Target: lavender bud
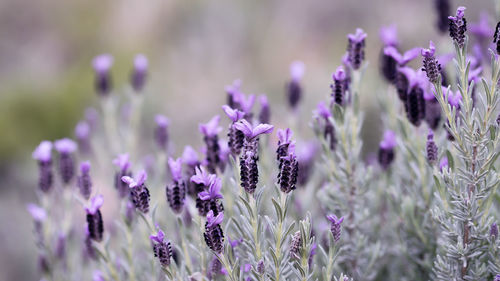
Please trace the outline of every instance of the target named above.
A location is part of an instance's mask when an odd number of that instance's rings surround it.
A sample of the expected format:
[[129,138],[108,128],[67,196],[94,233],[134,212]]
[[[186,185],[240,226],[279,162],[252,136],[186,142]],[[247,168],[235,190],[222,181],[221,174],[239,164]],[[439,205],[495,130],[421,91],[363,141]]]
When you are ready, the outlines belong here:
[[223,211],[223,204],[218,200],[224,198],[220,192],[222,187],[222,183],[220,178],[216,178],[214,177],[209,184],[208,191],[203,191],[198,194],[199,199],[201,199],[204,203],[205,210],[204,213],[206,214],[211,211],[213,212],[214,216],[216,216]]
[[327,218],[331,223],[331,225],[330,229],[332,233],[334,240],[335,244],[336,243],[340,240],[341,232],[341,225],[344,219],[343,217],[339,218],[338,218],[334,215],[328,215]]
[[434,135],[432,131],[433,130],[429,130],[429,134],[428,132],[426,147],[427,157],[428,162],[432,165],[437,161],[437,157],[438,149],[434,141]]
[[41,272],[45,274],[50,274],[51,269],[48,258],[45,254],[40,254],[38,258],[38,267],[40,271]]
[[490,237],[492,237],[494,241],[495,240],[498,238],[498,231],[499,233],[498,227],[496,222],[492,223],[492,224],[490,228]]
[[47,214],[45,210],[37,205],[31,203],[27,205],[28,212],[31,214],[34,222],[34,232],[36,239],[36,243],[39,247],[44,245],[44,240],[43,223],[47,217]]
[[498,115],[496,120],[497,126],[500,126],[500,112],[499,115]]
[[226,114],[232,121],[232,122],[229,128],[228,135],[228,145],[233,155],[239,155],[243,146],[244,140],[244,136],[243,132],[237,129],[234,124],[240,120],[244,117],[245,113],[241,111],[233,109],[225,104],[222,108]]
[[496,46],[497,55],[498,54],[500,54],[500,22],[498,22],[495,29],[494,38],[493,42]]
[[66,139],[57,140],[55,143],[55,148],[59,153],[59,170],[63,183],[68,184],[72,179],[74,175],[74,171],[75,169],[74,165],[73,152],[76,151],[77,147],[76,143],[72,140],[65,138]]
[[378,161],[381,167],[385,170],[388,168],[393,161],[395,156],[394,149],[396,145],[396,137],[394,132],[389,130],[387,130],[384,134],[383,140],[380,142],[378,156]]
[[421,87],[416,86],[411,88],[411,89],[408,93],[406,102],[407,116],[408,120],[414,125],[418,127],[421,123],[421,122],[425,117],[425,111],[426,107],[425,106],[424,93]]
[[278,139],[278,148],[276,152],[277,156],[277,158],[276,156],[277,161],[281,162],[281,158],[285,157],[288,155],[289,147],[292,143],[291,136],[292,138],[293,132],[288,128],[285,130],[280,129],[277,131]]
[[75,136],[78,143],[78,147],[80,151],[81,152],[85,154],[89,153],[91,149],[90,140],[90,126],[88,122],[86,121],[81,121],[76,125],[75,130]]
[[219,125],[220,118],[219,114],[211,119],[208,123],[204,124],[200,124],[199,128],[200,132],[204,135],[204,141],[206,145],[206,155],[207,167],[211,173],[215,173],[217,168],[220,163],[220,157],[219,153],[220,151],[220,147],[218,142],[218,138],[217,134],[223,129]]
[[121,180],[129,185],[130,191],[130,197],[136,209],[137,209],[143,213],[148,213],[150,204],[150,194],[148,188],[144,185],[147,178],[146,172],[143,169],[134,180],[132,177],[126,176],[122,177]]
[[190,178],[190,182],[194,184],[195,189],[193,193],[196,199],[196,207],[200,216],[206,216],[208,209],[205,204],[206,202],[199,197],[199,193],[209,188],[209,186],[214,180],[216,176],[212,174],[207,173],[203,167],[196,167],[195,175]]
[[[305,70],[304,63],[300,61],[296,61],[291,64],[290,68],[291,80],[287,86],[287,94],[288,102],[291,108],[295,109],[300,101],[302,93],[302,89],[300,83],[300,81],[302,78]],[[268,123],[266,122],[260,122],[263,123]]]
[[365,56],[364,50],[365,46],[365,39],[367,35],[362,29],[358,28],[355,34],[348,34],[348,45],[347,50],[348,56],[348,60],[353,69],[356,70],[360,68]]
[[296,188],[296,186],[298,175],[298,163],[295,155],[293,153],[281,159],[284,161],[280,165],[280,171],[278,177],[278,183],[282,192],[288,193]]
[[440,77],[441,67],[436,58],[435,57],[435,48],[434,44],[431,40],[430,42],[429,49],[422,49],[421,53],[423,57],[423,69],[426,73],[428,78],[431,83],[436,84],[441,82]]
[[302,247],[302,239],[300,231],[297,231],[292,237],[290,244],[290,256],[291,254],[292,258],[297,258],[297,260],[300,256],[300,251]]
[[156,143],[160,149],[165,150],[167,149],[168,145],[169,136],[168,133],[168,128],[169,122],[168,118],[163,115],[156,115],[155,120],[157,125],[154,134],[154,138]]
[[151,235],[150,238],[152,245],[154,256],[159,260],[161,265],[164,267],[166,267],[170,265],[172,256],[173,254],[172,250],[171,243],[165,239],[165,235],[163,231],[162,230],[158,228],[158,231],[156,235]]
[[89,173],[90,169],[90,162],[86,161],[86,162],[81,163],[80,168],[81,174],[78,178],[77,181],[80,192],[83,197],[88,200],[90,197],[92,190],[92,181]]
[[435,7],[437,15],[437,23],[438,30],[442,33],[446,32],[448,28],[449,25],[448,20],[448,16],[450,13],[450,7],[449,0],[435,0]]
[[213,251],[217,253],[222,253],[223,247],[224,235],[222,229],[220,225],[222,222],[224,217],[223,213],[219,213],[216,217],[211,210],[207,215],[207,221],[205,225],[204,239],[208,247]]
[[457,9],[456,16],[450,16],[448,17],[449,21],[449,29],[450,37],[457,43],[460,48],[463,48],[465,43],[465,33],[467,29],[466,24],[466,20],[464,16],[465,7],[462,6]]
[[139,54],[135,56],[134,61],[134,66],[133,71],[131,75],[130,82],[135,92],[139,92],[143,89],[146,79],[148,68],[148,59],[143,54]]
[[404,103],[406,102],[408,91],[409,84],[409,80],[408,79],[404,73],[398,70],[395,76],[394,84],[396,88],[398,95],[399,99]]
[[258,274],[263,275],[265,272],[265,265],[264,260],[260,260],[257,265],[257,269],[256,270]]
[[119,168],[119,169],[115,174],[114,185],[116,190],[117,190],[120,197],[123,198],[130,194],[129,187],[127,183],[123,181],[122,182],[122,177],[126,177],[125,176],[129,177],[133,176],[129,170],[131,163],[129,162],[129,158],[128,154],[122,154],[113,160],[113,164]]
[[174,213],[178,213],[182,212],[183,207],[186,194],[186,186],[184,181],[182,178],[182,160],[183,159],[179,158],[175,160],[171,158],[168,161],[173,180],[173,183],[167,186],[166,191],[167,200]]
[[104,229],[102,217],[100,210],[99,210],[103,203],[103,199],[102,195],[97,195],[91,199],[89,206],[85,208],[87,215],[86,217],[89,236],[92,240],[99,242],[103,239],[103,233]]
[[341,106],[342,106],[346,103],[345,98],[346,89],[345,84],[346,78],[346,74],[343,67],[341,66],[340,65],[332,76],[335,83],[330,86],[332,90],[332,94],[331,94],[333,102]]
[[101,54],[103,55],[96,56],[93,60],[93,67],[96,75],[95,78],[95,87],[96,91],[99,95],[104,96],[110,93],[112,86],[112,82],[110,72],[110,70],[113,64],[113,57],[108,54]]
[[261,95],[259,98],[260,106],[261,104],[261,109],[258,117],[259,121],[259,123],[267,124],[270,123],[271,113],[268,100],[266,95]]
[[39,169],[39,176],[38,185],[41,191],[48,192],[51,188],[53,183],[52,162],[52,143],[49,141],[42,141],[35,150],[32,155],[33,158],[38,161]]

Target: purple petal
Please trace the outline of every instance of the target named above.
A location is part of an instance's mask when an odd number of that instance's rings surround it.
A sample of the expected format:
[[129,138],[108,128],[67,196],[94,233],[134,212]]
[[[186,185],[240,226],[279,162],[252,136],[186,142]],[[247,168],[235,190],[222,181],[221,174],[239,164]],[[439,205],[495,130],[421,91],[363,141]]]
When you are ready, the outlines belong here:
[[166,116],[159,114],[155,116],[155,121],[158,127],[162,127],[163,128],[167,127],[169,124],[169,120]]
[[35,221],[40,222],[44,221],[46,219],[47,215],[46,211],[42,208],[35,204],[31,203],[30,202],[27,206],[27,209]]
[[169,158],[168,163],[172,177],[173,177],[174,181],[178,181],[182,179],[182,159],[180,158],[175,159],[171,158]]
[[253,106],[255,102],[256,96],[252,94],[247,97],[246,97],[243,95],[240,96],[239,103],[243,112],[248,113],[250,113]]
[[396,25],[392,25],[384,27],[381,28],[379,34],[381,40],[385,46],[398,46],[397,31]]
[[55,141],[54,145],[56,150],[60,153],[73,153],[77,148],[77,144],[72,140],[67,138],[63,138],[65,139],[62,139]]
[[329,109],[326,105],[325,102],[321,101],[322,102],[318,103],[316,113],[317,111],[317,114],[325,119],[328,119],[331,115],[331,113]]
[[134,59],[134,68],[136,71],[143,72],[147,71],[148,67],[148,60],[146,56],[142,54],[137,54]]
[[426,57],[430,57],[434,56],[435,52],[435,46],[433,42],[434,41],[430,41],[429,45],[429,49],[425,49],[423,47],[421,51],[422,56]]
[[384,132],[383,139],[380,143],[380,148],[387,149],[391,149],[395,147],[396,145],[396,135],[393,131],[389,130],[388,130]]
[[190,146],[188,144],[184,149],[182,156],[183,162],[188,165],[191,166],[193,166],[199,163],[198,156],[197,152]]
[[141,170],[138,174],[136,178],[136,186],[142,186],[145,182],[147,179],[147,174],[145,170]]
[[227,116],[234,122],[236,122],[244,117],[245,113],[236,109],[232,109],[231,107],[227,105],[223,105],[222,107]]
[[211,197],[209,193],[210,192],[204,191],[203,191],[199,193],[198,196],[201,200],[205,201],[211,199]]
[[200,124],[199,127],[200,132],[206,136],[211,137],[217,135],[222,129],[223,128],[219,127],[220,116],[219,115],[215,115],[208,123],[204,124]]
[[277,133],[280,144],[287,144],[291,142],[291,140],[293,133],[290,128],[285,129],[287,130],[279,129],[278,129]]
[[91,214],[95,214],[98,210],[103,204],[103,196],[101,195],[97,195],[91,198],[89,206],[87,207],[86,208],[87,213]]
[[75,135],[77,139],[86,139],[89,137],[90,133],[90,126],[87,121],[83,121],[85,120],[78,122],[78,123],[75,128]]
[[235,128],[239,130],[248,138],[252,138],[253,136],[253,128],[252,126],[247,120],[243,119],[234,124]]
[[80,164],[80,170],[82,174],[85,174],[89,172],[91,167],[91,165],[89,161],[85,161]]
[[114,61],[112,56],[108,54],[103,54],[96,56],[93,60],[92,64],[95,71],[95,72],[100,73],[104,73],[108,72],[113,64],[113,60]]
[[129,169],[130,165],[131,165],[129,161],[129,155],[127,154],[119,154],[118,157],[113,160],[113,163],[114,165],[119,167],[121,171],[125,171]]
[[334,80],[342,81],[346,79],[346,73],[343,67],[344,66],[339,66],[336,70],[332,76]]
[[356,43],[358,43],[364,40],[367,36],[367,34],[361,28],[357,28],[355,34],[348,34],[348,39]]
[[290,73],[292,80],[297,81],[301,80],[304,74],[305,70],[305,66],[303,62],[301,61],[294,61],[290,66]]
[[36,160],[44,162],[50,161],[51,160],[52,150],[52,142],[48,141],[42,141],[37,147],[32,154],[32,157]]
[[258,136],[262,134],[268,134],[272,132],[274,128],[274,126],[269,124],[260,124],[253,128],[252,137],[254,137]]

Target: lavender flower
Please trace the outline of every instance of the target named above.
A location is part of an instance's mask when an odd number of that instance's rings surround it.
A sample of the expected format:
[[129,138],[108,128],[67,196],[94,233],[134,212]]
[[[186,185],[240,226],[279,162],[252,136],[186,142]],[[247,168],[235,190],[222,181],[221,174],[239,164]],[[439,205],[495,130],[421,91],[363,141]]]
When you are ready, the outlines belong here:
[[338,218],[334,215],[328,215],[327,218],[331,223],[331,227],[330,227],[335,243],[336,243],[340,240],[341,232],[341,225],[344,220],[344,217]]
[[92,181],[90,175],[90,166],[91,168],[90,162],[87,161],[80,164],[80,173],[81,173],[78,177],[77,181],[80,192],[83,197],[88,200],[90,197],[92,190]]
[[52,143],[49,141],[42,141],[35,150],[32,155],[33,158],[38,161],[39,169],[39,176],[38,185],[41,191],[48,192],[51,188],[53,183],[52,162]]
[[198,159],[198,155],[197,153],[191,146],[187,145],[188,146],[185,146],[182,156],[182,159],[184,163],[194,170],[200,163]]
[[169,122],[168,118],[163,115],[158,114],[160,115],[156,115],[155,120],[157,126],[156,127],[154,134],[154,138],[156,143],[160,149],[165,150],[166,150],[168,146],[168,142],[169,138],[168,131]]
[[498,226],[496,222],[492,223],[492,224],[490,228],[490,233],[489,231],[490,237],[492,237],[494,241],[495,240],[498,238],[498,232],[499,234]]
[[230,149],[232,154],[236,156],[240,154],[244,143],[244,136],[243,132],[235,127],[235,124],[244,117],[245,113],[241,111],[230,108],[227,104],[222,107],[228,117],[230,118],[232,122],[229,127],[228,136],[228,145]]
[[393,58],[396,62],[398,66],[404,66],[417,57],[418,57],[421,52],[422,48],[417,47],[409,50],[402,54],[400,54],[396,48],[392,46],[389,46],[384,48],[384,54]]
[[210,264],[209,271],[207,274],[210,280],[215,280],[217,275],[221,274],[223,270],[222,264],[218,258],[214,256],[211,261]]
[[500,274],[497,274],[494,279],[494,281],[500,281]]
[[290,66],[290,71],[291,81],[287,85],[287,94],[288,102],[291,108],[295,109],[300,101],[302,93],[302,88],[300,84],[300,80],[301,80],[304,74],[305,67],[303,62],[299,61],[294,61]]
[[362,29],[358,28],[355,34],[348,34],[348,45],[347,49],[348,55],[348,60],[354,70],[356,70],[360,68],[365,56],[364,50],[365,46],[365,39],[367,35]]
[[450,13],[450,7],[449,0],[435,0],[435,7],[437,14],[437,24],[438,30],[442,33],[446,32],[448,28],[449,24],[448,23],[448,16]]
[[131,75],[130,82],[132,86],[132,87],[136,93],[141,92],[143,88],[145,83],[148,70],[148,60],[146,56],[142,54],[137,54],[134,59],[134,66],[133,71]]
[[448,169],[448,159],[445,155],[440,161],[439,166],[440,171],[442,172],[445,168]]
[[217,253],[222,253],[223,247],[224,235],[222,229],[220,225],[223,221],[224,215],[222,212],[215,217],[213,211],[209,211],[207,215],[207,220],[205,226],[204,239],[208,247],[213,251]]
[[427,158],[428,162],[432,165],[437,161],[437,157],[438,149],[434,141],[434,134],[432,130],[429,130],[428,136],[427,137],[427,141],[426,148]]
[[336,70],[334,74],[332,75],[334,82],[334,83],[330,85],[332,92],[331,97],[332,95],[332,101],[337,104],[341,106],[345,105],[346,99],[345,101],[346,89],[346,74],[343,67],[339,66]]
[[204,141],[206,145],[206,155],[207,167],[211,173],[215,173],[217,168],[220,164],[220,155],[219,157],[220,147],[218,142],[218,138],[217,134],[223,129],[219,126],[220,116],[216,114],[209,122],[205,124],[200,124],[199,128],[200,132],[204,135]]
[[292,258],[299,259],[300,257],[300,252],[302,248],[302,239],[300,231],[296,231],[292,237],[290,244],[290,254]]
[[185,198],[186,194],[186,185],[183,179],[182,174],[182,159],[180,158],[176,159],[170,158],[168,162],[173,181],[170,185],[167,185],[166,190],[166,196],[170,206],[175,213],[180,213],[184,205]]
[[288,193],[296,188],[296,186],[298,175],[298,163],[297,158],[295,152],[295,144],[291,140],[292,132],[289,128],[285,130],[278,130],[278,135],[279,139],[277,153],[277,159],[279,163],[278,183],[282,192]]
[[257,187],[258,177],[258,168],[257,164],[258,158],[258,147],[259,135],[271,133],[274,127],[274,126],[267,124],[260,124],[254,127],[244,119],[235,124],[235,126],[238,130],[242,131],[245,137],[243,152],[240,158],[240,174],[241,186],[249,193],[253,193]]
[[114,184],[115,188],[118,192],[119,196],[122,198],[130,194],[128,183],[122,181],[122,178],[126,176],[131,178],[132,174],[129,170],[131,164],[129,161],[129,155],[127,154],[120,154],[118,157],[113,160],[113,164],[118,167],[118,171],[116,171],[115,175]]
[[465,43],[465,33],[467,29],[466,24],[466,20],[464,16],[465,7],[462,6],[457,8],[456,16],[450,16],[448,17],[449,21],[449,29],[450,37],[457,43],[460,48],[463,48]]
[[306,144],[299,147],[301,148],[297,151],[298,171],[298,185],[302,186],[306,185],[312,173],[312,170],[314,166],[314,160],[315,160],[318,148],[317,142],[311,141]]
[[47,218],[47,214],[45,210],[37,205],[35,204],[31,203],[27,205],[27,209],[31,216],[32,216],[34,223],[34,233],[36,238],[36,242],[38,246],[42,247],[44,244],[44,240],[43,223],[46,219]]
[[239,104],[239,95],[241,95],[240,89],[241,87],[241,81],[242,80],[238,79],[232,82],[232,84],[225,87],[225,88],[227,95],[227,103],[229,107],[237,109],[241,109],[240,105]]
[[268,100],[266,95],[260,95],[259,98],[260,106],[261,104],[261,109],[258,118],[260,123],[266,124],[271,122],[270,121],[271,114]]
[[83,121],[78,122],[75,128],[75,132],[74,132],[78,145],[80,151],[85,154],[90,152],[90,129],[91,129],[89,124],[87,121],[81,120]]
[[396,145],[396,136],[394,132],[389,130],[388,130],[384,132],[383,140],[380,142],[378,156],[378,161],[381,167],[385,170],[386,170],[393,161],[395,156],[394,149]]
[[330,150],[334,151],[336,146],[337,141],[335,132],[335,128],[330,120],[331,115],[330,111],[323,101],[317,104],[317,109],[315,113],[317,116],[317,120],[322,123],[322,127],[323,135],[324,139],[328,142]]
[[212,182],[215,181],[216,175],[208,173],[203,167],[197,167],[195,174],[190,178],[190,182],[194,184],[195,189],[193,193],[195,197],[196,203],[196,208],[198,209],[198,213],[202,216],[206,216],[207,212],[208,212],[208,208],[206,208],[206,202],[199,197],[199,193],[203,191],[208,189]]
[[59,140],[55,141],[55,148],[59,153],[59,170],[63,183],[68,184],[72,179],[74,175],[74,168],[75,170],[74,164],[73,153],[77,150],[77,145],[74,141],[66,138]]
[[89,206],[85,207],[87,215],[86,217],[89,236],[92,240],[99,242],[102,240],[103,236],[104,229],[102,217],[100,209],[103,203],[103,195],[98,195],[93,197],[90,201]]
[[263,275],[265,272],[265,265],[264,260],[260,260],[257,265],[257,266],[256,270],[259,275]]
[[441,67],[435,57],[435,48],[434,43],[430,40],[429,49],[422,49],[421,53],[423,57],[423,70],[425,71],[430,82],[434,84],[440,83],[440,77]]
[[130,191],[130,197],[136,209],[137,209],[143,213],[148,213],[150,205],[150,194],[148,188],[144,185],[147,178],[147,173],[143,170],[137,174],[136,180],[128,176],[122,176],[121,180],[129,185]]
[[222,187],[221,179],[212,177],[207,191],[203,191],[198,194],[199,199],[204,200],[205,214],[207,214],[210,210],[216,216],[223,211],[223,204],[218,200],[224,198],[220,192]]
[[157,226],[158,230],[156,235],[151,235],[150,238],[152,245],[154,256],[155,257],[159,260],[161,265],[164,267],[166,267],[170,265],[172,256],[172,249],[170,241],[166,240],[164,232]]
[[93,60],[93,66],[95,73],[95,86],[96,92],[102,96],[104,96],[110,93],[112,86],[112,82],[110,72],[110,70],[113,64],[113,57],[108,54],[101,54],[103,55],[96,56]]
[[397,29],[396,25],[392,25],[383,27],[380,29],[379,36],[382,42],[384,47],[391,46],[396,47],[398,46]]

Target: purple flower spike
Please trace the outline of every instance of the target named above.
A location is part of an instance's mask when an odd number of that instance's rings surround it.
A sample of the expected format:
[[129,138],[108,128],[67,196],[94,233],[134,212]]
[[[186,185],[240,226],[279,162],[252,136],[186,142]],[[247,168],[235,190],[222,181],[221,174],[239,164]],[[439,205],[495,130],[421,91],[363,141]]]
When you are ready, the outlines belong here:
[[137,54],[134,59],[134,68],[131,77],[131,84],[135,92],[139,92],[143,89],[145,82],[148,69],[148,60],[146,56],[142,54]]
[[434,43],[430,40],[429,49],[422,49],[421,53],[423,57],[423,70],[425,71],[430,82],[434,84],[441,83],[440,74],[441,70],[441,66],[440,65],[435,57],[435,48]]
[[227,116],[234,122],[236,122],[243,118],[245,114],[245,112],[236,109],[232,109],[230,106],[226,105],[223,105],[222,107]]
[[78,122],[75,128],[74,134],[78,142],[78,146],[80,151],[83,153],[89,153],[90,151],[90,138],[91,128],[88,122],[84,120],[83,120],[79,122]]
[[219,115],[215,115],[208,123],[204,124],[200,124],[199,127],[200,132],[204,135],[208,137],[212,137],[216,135],[222,131],[222,129],[219,125],[220,120],[220,116]]
[[52,150],[52,142],[48,141],[42,141],[37,147],[33,153],[32,152],[32,157],[36,160],[40,162],[51,162]]
[[448,28],[449,25],[448,20],[448,16],[450,13],[450,5],[449,0],[435,0],[435,7],[437,15],[437,24],[438,30],[442,33],[446,32]]
[[332,92],[331,97],[332,95],[333,102],[341,106],[345,105],[345,96],[347,88],[346,85],[346,80],[347,76],[345,71],[343,67],[339,66],[336,70],[334,74],[332,75],[334,82],[331,86]]
[[290,75],[292,79],[293,80],[299,82],[302,78],[304,74],[305,70],[305,64],[301,61],[294,61],[290,66]]
[[429,133],[428,133],[426,146],[427,158],[429,162],[431,165],[435,163],[437,161],[437,157],[438,149],[434,141],[434,134],[432,130],[429,130]]
[[395,156],[394,148],[396,145],[396,137],[394,132],[389,130],[387,130],[384,134],[383,140],[380,142],[378,156],[378,161],[381,167],[385,170],[388,168],[393,161]]
[[245,136],[249,139],[253,139],[258,136],[262,134],[268,134],[272,132],[274,128],[274,126],[273,125],[265,124],[260,124],[254,127],[246,120],[243,119],[236,123],[235,122],[235,126],[238,130],[242,131]]
[[338,218],[334,215],[328,215],[327,218],[331,223],[331,231],[334,238],[335,243],[339,241],[340,240],[341,232],[341,224],[344,220],[344,217]]
[[60,153],[63,154],[69,154],[75,152],[77,148],[77,144],[72,140],[67,138],[63,138],[65,139],[62,139],[55,141],[54,145],[56,150]]
[[380,38],[383,43],[384,46],[391,46],[395,47],[398,45],[397,32],[397,28],[395,24],[392,25],[384,27],[381,28],[379,34]]
[[457,8],[456,16],[450,16],[448,17],[449,21],[449,29],[450,37],[457,43],[460,48],[463,48],[465,43],[465,33],[467,29],[466,24],[466,19],[464,18],[465,12],[465,7],[462,6]]
[[126,176],[122,177],[121,180],[129,185],[129,188],[136,188],[141,186],[144,185],[144,184],[147,179],[147,174],[145,170],[141,170],[135,179],[131,178],[132,177]]
[[101,54],[103,55],[96,56],[93,60],[92,64],[95,72],[96,73],[95,84],[96,91],[101,95],[107,95],[111,91],[112,83],[110,74],[110,70],[113,64],[113,57],[108,54]]
[[490,237],[492,237],[495,241],[498,237],[499,231],[498,226],[496,222],[494,222],[490,227]]
[[192,168],[196,167],[199,163],[198,156],[198,154],[191,146],[187,145],[184,149],[182,156],[182,159],[185,164]]
[[260,123],[270,123],[270,119],[271,115],[269,104],[267,97],[265,94],[259,96],[259,100],[261,107],[261,109],[258,118]]
[[124,176],[120,179],[125,183],[128,184],[130,189],[130,197],[136,209],[137,209],[144,213],[149,213],[149,208],[150,194],[148,188],[144,185],[147,178],[147,173],[143,170],[137,174],[136,180],[128,176]]
[[348,34],[348,45],[347,49],[348,55],[348,60],[353,69],[356,70],[360,68],[365,56],[364,50],[365,44],[365,40],[367,35],[362,29],[358,28],[355,34]]
[[168,131],[169,119],[163,115],[159,114],[155,116],[156,127],[154,133],[154,137],[155,141],[159,148],[163,149],[161,150],[166,150],[168,146],[168,142],[169,138]]
[[159,260],[161,265],[164,267],[169,266],[171,262],[171,259],[173,254],[172,250],[171,243],[165,239],[165,235],[163,231],[160,229],[158,225],[156,226],[158,230],[158,231],[156,235],[151,235],[150,238],[152,245],[154,256]]
[[81,173],[77,180],[77,184],[80,190],[80,192],[85,199],[89,199],[92,191],[92,181],[90,175],[90,166],[91,168],[90,162],[87,161],[80,164],[80,173]]
[[[214,178],[210,183],[208,190],[209,191],[203,191],[198,194],[198,196],[201,200],[205,201],[217,199],[222,199],[223,197],[221,193],[220,192],[222,187],[222,183],[221,179],[217,178]],[[214,213],[213,210],[212,213]]]
[[104,230],[102,216],[100,210],[99,210],[103,203],[103,195],[98,195],[91,198],[89,206],[85,207],[87,214],[86,218],[87,220],[87,225],[89,236],[92,239],[98,242],[102,240],[103,236],[103,232]]
[[209,211],[207,215],[207,220],[205,226],[204,239],[208,247],[213,251],[217,253],[221,253],[223,249],[223,245],[224,235],[222,229],[220,225],[222,222],[224,216],[222,212],[215,216],[214,215],[213,211]]
[[496,46],[497,55],[500,54],[500,22],[498,22],[495,29],[494,38],[493,42]]
[[174,158],[169,158],[168,163],[172,177],[173,177],[174,181],[178,181],[182,179],[182,158],[172,159]]
[[35,222],[40,223],[44,221],[46,219],[47,215],[46,211],[42,208],[35,204],[31,203],[30,202],[27,206],[27,209]]
[[208,173],[203,167],[196,167],[196,170],[195,175],[192,176],[190,180],[198,184],[202,184],[206,187],[208,187],[209,186],[211,182],[215,180],[216,175]]

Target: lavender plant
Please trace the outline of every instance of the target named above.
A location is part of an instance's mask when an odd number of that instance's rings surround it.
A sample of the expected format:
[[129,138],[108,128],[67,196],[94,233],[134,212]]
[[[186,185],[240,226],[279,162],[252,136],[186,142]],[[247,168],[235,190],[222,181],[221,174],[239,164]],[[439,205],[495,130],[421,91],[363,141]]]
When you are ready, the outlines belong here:
[[[240,79],[226,87],[227,105],[221,106],[228,120],[221,120],[220,109],[214,110],[214,117],[199,126],[201,149],[186,145],[178,149],[168,129],[176,124],[158,113],[152,126],[142,126],[142,102],[149,94],[147,89],[148,61],[142,54],[134,58],[129,87],[122,91],[113,88],[111,70],[113,59],[109,54],[94,58],[95,85],[102,111],[88,110],[85,118],[75,126],[75,140],[42,141],[32,155],[39,165],[38,202],[27,206],[34,222],[34,235],[41,278],[48,280],[272,280],[498,280],[500,275],[500,241],[498,230],[500,196],[498,167],[499,149],[499,99],[500,62],[498,50],[490,50],[492,61],[488,64],[475,53],[468,53],[469,41],[464,7],[458,7],[456,15],[448,17],[449,1],[435,1],[439,16],[438,27],[442,31],[445,19],[451,37],[427,48],[413,48],[403,53],[395,26],[382,28],[381,74],[385,87],[375,96],[381,111],[381,139],[371,158],[365,159],[362,135],[365,113],[362,105],[367,94],[361,86],[364,73],[369,66],[364,53],[372,45],[362,28],[347,36],[347,51],[332,76],[331,90],[325,101],[320,101],[311,119],[311,128],[297,126],[298,118],[276,131],[270,123],[271,108],[266,94],[259,96],[260,110],[253,110],[256,96],[242,93]],[[293,62],[284,95],[296,118],[305,92],[304,63]],[[457,83],[450,85],[444,65],[450,58],[437,55],[445,44],[454,45]],[[131,118],[121,120],[117,110],[123,104],[131,104]],[[139,162],[144,152],[154,155],[152,165]],[[484,40],[487,28],[476,27],[474,32]],[[422,57],[422,69],[412,68],[419,53]],[[310,129],[317,136],[312,140],[304,139]],[[498,45],[497,31],[487,39]]]

